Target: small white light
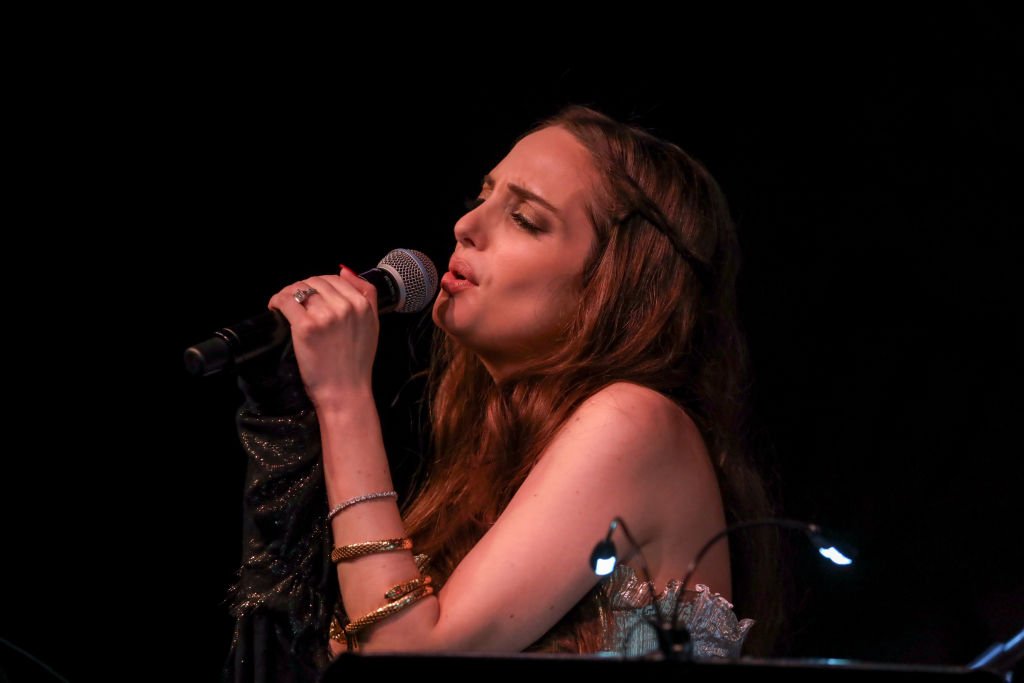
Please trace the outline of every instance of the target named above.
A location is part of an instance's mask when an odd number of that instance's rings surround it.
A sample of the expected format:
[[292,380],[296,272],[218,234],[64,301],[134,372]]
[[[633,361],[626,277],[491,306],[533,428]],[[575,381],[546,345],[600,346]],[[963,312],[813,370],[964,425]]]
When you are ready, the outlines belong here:
[[610,557],[608,558],[603,558],[597,559],[595,569],[595,575],[604,576],[612,573],[616,564],[616,557]]
[[836,564],[839,565],[848,565],[852,563],[851,559],[847,557],[833,546],[834,547],[823,548],[819,548],[819,553]]

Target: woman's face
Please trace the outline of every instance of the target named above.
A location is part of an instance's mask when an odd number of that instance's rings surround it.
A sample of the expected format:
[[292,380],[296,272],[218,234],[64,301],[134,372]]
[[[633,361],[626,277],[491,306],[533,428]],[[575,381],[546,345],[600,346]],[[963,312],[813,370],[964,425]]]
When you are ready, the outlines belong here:
[[531,356],[550,348],[562,323],[578,302],[583,264],[596,239],[586,207],[599,183],[589,152],[565,128],[548,127],[523,138],[485,178],[476,205],[455,224],[456,247],[433,308],[434,322],[477,353],[492,375],[498,378]]

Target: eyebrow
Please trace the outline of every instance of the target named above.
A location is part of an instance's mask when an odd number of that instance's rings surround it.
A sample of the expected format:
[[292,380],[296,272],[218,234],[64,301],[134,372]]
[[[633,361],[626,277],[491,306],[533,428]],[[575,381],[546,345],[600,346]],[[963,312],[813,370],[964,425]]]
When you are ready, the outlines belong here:
[[[508,186],[509,191],[513,193],[522,200],[533,202],[540,205],[556,215],[560,214],[557,208],[541,196],[517,184],[509,183]],[[495,183],[493,178],[489,174],[484,176],[482,183],[484,187],[493,189]]]

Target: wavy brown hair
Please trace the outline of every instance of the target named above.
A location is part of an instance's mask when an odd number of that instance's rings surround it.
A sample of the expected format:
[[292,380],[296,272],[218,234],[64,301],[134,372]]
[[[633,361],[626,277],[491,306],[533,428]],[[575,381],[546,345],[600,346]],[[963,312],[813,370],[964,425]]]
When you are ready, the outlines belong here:
[[[551,125],[570,131],[590,153],[602,183],[595,201],[588,208],[597,240],[583,267],[580,303],[550,353],[496,383],[475,354],[438,329],[429,374],[430,414],[434,448],[425,476],[404,515],[418,552],[428,553],[435,578],[445,578],[496,520],[561,425],[582,402],[612,382],[626,381],[649,387],[674,399],[698,425],[712,458],[729,523],[770,514],[767,492],[743,445],[747,360],[736,312],[738,242],[724,195],[708,171],[676,145],[588,107],[572,104],[520,137]],[[730,538],[736,611],[759,621],[745,644],[747,653],[767,653],[777,629],[777,592],[768,576],[776,560],[777,537],[771,529]],[[552,631],[580,652],[592,651],[600,639],[590,600],[585,600]]]

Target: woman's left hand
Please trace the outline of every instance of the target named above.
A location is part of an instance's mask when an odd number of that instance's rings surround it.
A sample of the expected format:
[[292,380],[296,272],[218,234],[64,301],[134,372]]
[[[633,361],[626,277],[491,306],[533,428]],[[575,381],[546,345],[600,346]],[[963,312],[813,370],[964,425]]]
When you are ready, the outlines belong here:
[[[307,394],[318,410],[341,404],[354,394],[366,395],[372,391],[372,368],[377,346],[379,327],[376,287],[344,267],[338,275],[314,276],[283,290],[272,298],[269,307],[281,310],[289,320],[296,356]],[[296,289],[313,287],[317,291],[300,303],[294,299]]]

